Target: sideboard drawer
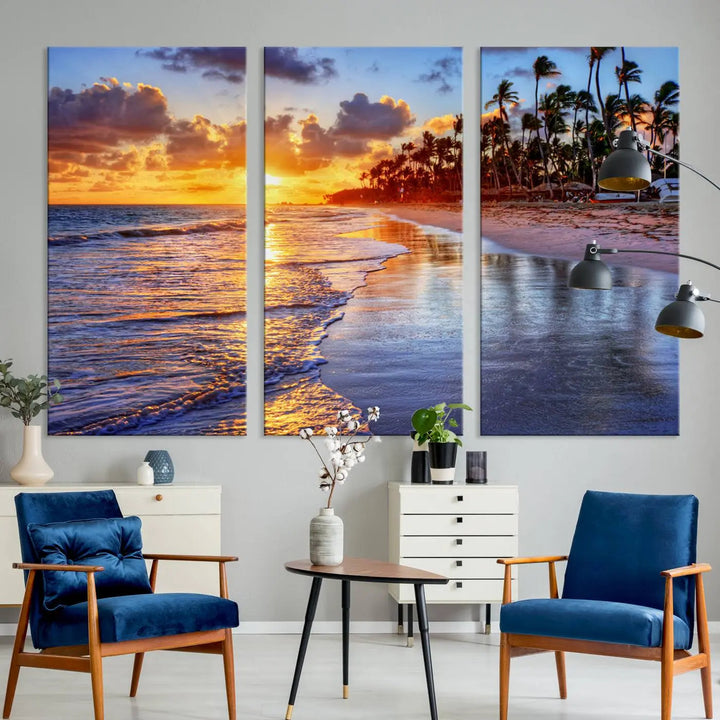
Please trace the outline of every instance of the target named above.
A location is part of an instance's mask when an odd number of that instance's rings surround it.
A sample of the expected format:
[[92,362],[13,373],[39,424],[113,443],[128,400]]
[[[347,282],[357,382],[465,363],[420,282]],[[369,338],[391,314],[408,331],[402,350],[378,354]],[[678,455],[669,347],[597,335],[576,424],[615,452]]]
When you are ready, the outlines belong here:
[[[492,603],[498,604],[502,602],[503,586],[503,581],[490,579],[460,580],[453,579],[446,585],[425,585],[426,602],[430,603],[465,604]],[[395,591],[391,593],[397,602],[413,604],[415,600],[413,587],[409,585],[395,585],[390,588]],[[513,597],[517,597],[516,586],[517,580],[512,580]]]
[[[439,574],[454,579],[489,579],[502,580],[504,576],[504,566],[500,565],[494,558],[442,558],[432,557],[428,558],[415,557],[411,558],[401,558],[401,564]],[[514,578],[516,574],[516,568],[512,567]]]
[[517,488],[498,487],[453,485],[449,486],[422,487],[420,492],[408,492],[403,494],[402,503],[402,514],[513,514],[517,512]]
[[512,536],[494,537],[486,537],[480,536],[472,537],[450,536],[418,537],[401,537],[399,541],[399,555],[406,558],[419,557],[475,557],[504,558],[517,556],[517,538]]
[[435,515],[403,515],[400,522],[400,531],[403,536],[414,535],[434,535],[513,536],[517,534],[517,515],[451,515],[437,514]]
[[188,487],[155,485],[144,487],[140,486],[123,488],[114,488],[117,499],[123,514],[143,516],[152,515],[220,515],[221,509],[221,495],[219,487]]

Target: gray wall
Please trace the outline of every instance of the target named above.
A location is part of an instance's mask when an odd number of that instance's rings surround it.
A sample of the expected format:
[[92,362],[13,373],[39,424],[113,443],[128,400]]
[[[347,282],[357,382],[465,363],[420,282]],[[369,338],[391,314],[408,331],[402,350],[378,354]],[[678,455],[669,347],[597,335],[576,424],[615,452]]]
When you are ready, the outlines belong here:
[[[321,503],[311,449],[296,438],[262,437],[262,108],[261,61],[263,45],[463,45],[466,174],[465,239],[465,400],[476,408],[479,403],[479,248],[478,165],[470,161],[479,151],[479,47],[483,45],[679,45],[681,69],[683,157],[720,181],[720,148],[714,123],[720,115],[716,75],[720,4],[706,0],[605,1],[598,3],[559,0],[486,2],[482,0],[392,0],[337,1],[147,0],[3,0],[0,27],[0,67],[4,100],[0,114],[0,357],[12,356],[22,374],[46,368],[46,234],[45,51],[47,46],[101,45],[246,45],[248,49],[248,238],[249,432],[246,438],[166,438],[160,443],[172,453],[179,479],[224,485],[223,550],[241,556],[230,577],[232,592],[240,600],[245,621],[285,621],[303,618],[307,581],[283,572],[283,561],[306,555],[307,524]],[[650,492],[693,492],[701,500],[700,558],[720,566],[717,409],[720,308],[706,306],[708,336],[681,347],[681,433],[679,438],[480,438],[476,412],[466,431],[466,448],[488,450],[492,483],[519,485],[521,501],[520,554],[566,552],[580,499],[586,488]],[[370,449],[368,461],[337,494],[336,509],[346,522],[346,554],[385,558],[386,549],[386,482],[408,474],[409,440],[390,438]],[[54,482],[132,482],[136,465],[154,441],[147,438],[45,438],[44,452],[56,475]],[[681,217],[681,250],[719,262],[720,194],[701,180],[684,171]],[[354,620],[389,620],[393,605],[379,588],[357,588],[353,601]],[[10,483],[9,469],[20,455],[21,426],[4,412],[0,421],[0,482]],[[711,269],[687,262],[680,273],[704,289],[720,291],[720,277]],[[522,576],[523,595],[546,591],[546,573],[529,570]],[[720,620],[720,571],[708,580],[710,619]],[[322,597],[317,619],[340,618],[336,589]],[[477,617],[467,608],[431,608],[431,618],[461,620]]]

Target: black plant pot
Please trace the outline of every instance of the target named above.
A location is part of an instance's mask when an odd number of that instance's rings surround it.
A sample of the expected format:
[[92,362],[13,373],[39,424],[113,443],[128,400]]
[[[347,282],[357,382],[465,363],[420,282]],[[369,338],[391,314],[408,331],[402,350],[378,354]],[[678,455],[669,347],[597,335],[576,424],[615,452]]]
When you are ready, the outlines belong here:
[[431,482],[434,484],[450,484],[454,483],[455,466],[457,454],[457,444],[453,442],[443,443],[429,442],[428,446]]
[[413,440],[413,448],[411,466],[411,483],[430,483],[429,461],[427,447],[427,445],[419,446],[415,440],[416,432],[414,431],[410,433]]

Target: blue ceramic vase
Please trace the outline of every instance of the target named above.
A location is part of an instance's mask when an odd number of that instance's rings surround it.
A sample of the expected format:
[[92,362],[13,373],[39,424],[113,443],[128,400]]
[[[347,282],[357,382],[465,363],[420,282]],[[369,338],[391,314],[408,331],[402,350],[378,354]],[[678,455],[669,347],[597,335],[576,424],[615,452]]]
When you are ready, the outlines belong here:
[[154,473],[154,484],[165,484],[172,483],[174,476],[174,467],[170,456],[168,452],[164,450],[150,450],[145,457],[145,461],[148,462]]

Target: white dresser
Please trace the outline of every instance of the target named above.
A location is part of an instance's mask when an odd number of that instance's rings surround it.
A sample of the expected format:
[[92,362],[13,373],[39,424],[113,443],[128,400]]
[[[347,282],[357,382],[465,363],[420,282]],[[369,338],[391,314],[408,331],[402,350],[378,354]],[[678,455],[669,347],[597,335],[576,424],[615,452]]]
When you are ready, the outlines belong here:
[[[213,485],[185,485],[178,483],[148,486],[130,485],[88,485],[62,486],[51,484],[41,487],[25,487],[17,485],[0,485],[0,605],[17,605],[21,604],[24,589],[22,572],[11,568],[12,563],[21,561],[17,521],[15,513],[14,496],[20,492],[72,492],[105,489],[114,489],[123,515],[138,515],[142,520],[143,550],[149,553],[216,555],[221,554],[221,487]],[[219,585],[217,565],[210,563],[200,563],[160,561],[156,588],[160,592],[201,592],[217,594]]]
[[[518,556],[518,490],[516,486],[457,484],[448,485],[416,484],[392,482],[388,484],[389,502],[389,561],[441,574],[451,578],[447,585],[426,587],[426,603],[486,604],[486,632],[489,632],[490,604],[502,602],[503,567],[496,562],[497,558]],[[408,603],[409,625],[409,644],[412,644],[412,605],[414,601],[414,591],[412,585],[389,585],[389,592],[399,605],[398,630],[402,628],[402,606]],[[516,580],[513,575],[513,595],[517,598]]]

